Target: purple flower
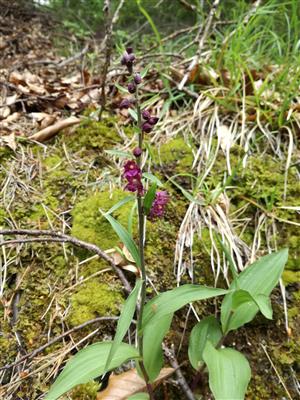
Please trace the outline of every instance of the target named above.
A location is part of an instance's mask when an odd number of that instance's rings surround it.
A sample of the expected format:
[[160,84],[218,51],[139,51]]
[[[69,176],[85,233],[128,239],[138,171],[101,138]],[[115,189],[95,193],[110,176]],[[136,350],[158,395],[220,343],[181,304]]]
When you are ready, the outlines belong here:
[[144,120],[148,120],[151,116],[150,112],[147,110],[143,110],[142,112],[142,116]]
[[135,93],[136,89],[136,84],[134,82],[130,82],[127,87],[129,93]]
[[126,99],[123,99],[120,103],[119,108],[128,108],[130,107],[132,103],[131,100],[124,98]]
[[141,170],[140,168],[134,160],[128,160],[124,165],[124,167],[123,178],[127,180],[127,183],[124,189],[132,192],[136,192],[140,195],[144,194],[144,189],[141,181],[142,177]]
[[147,133],[151,132],[152,128],[152,124],[151,126],[148,122],[146,122],[142,124],[142,131]]
[[126,64],[130,63],[130,58],[128,53],[126,52],[125,52],[122,57],[121,60],[121,64],[124,65],[128,65]]
[[140,157],[142,153],[142,149],[138,147],[136,147],[133,151],[133,155],[136,157]]
[[155,117],[151,117],[148,119],[148,123],[152,125],[158,124],[157,123],[159,120],[159,118]]
[[134,54],[132,53],[128,55],[129,59],[129,62],[132,63],[134,62],[136,58]]
[[126,172],[136,170],[140,172],[140,168],[134,160],[127,160],[124,165],[124,171]]
[[140,195],[143,195],[144,193],[144,189],[142,184],[140,180],[136,179],[133,179],[126,184],[125,189],[131,192],[136,192]]
[[142,78],[140,74],[139,73],[135,73],[134,77],[134,81],[137,85],[141,83],[142,82]]
[[167,192],[165,191],[158,191],[156,194],[155,199],[152,205],[149,216],[150,216],[150,219],[159,218],[163,216],[164,214],[166,204],[169,202],[169,196]]
[[133,63],[135,60],[135,56],[132,51],[133,51],[132,48],[127,48],[127,49],[123,54],[121,59],[121,63],[122,65],[126,65],[129,73],[132,74],[133,64]]

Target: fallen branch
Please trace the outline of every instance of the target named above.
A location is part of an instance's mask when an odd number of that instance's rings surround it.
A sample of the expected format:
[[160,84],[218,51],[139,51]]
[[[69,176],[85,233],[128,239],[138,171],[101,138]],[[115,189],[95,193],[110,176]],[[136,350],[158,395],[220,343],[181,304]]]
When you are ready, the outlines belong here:
[[48,140],[55,136],[58,132],[66,128],[80,123],[81,119],[72,116],[64,120],[61,120],[56,123],[55,124],[45,128],[30,136],[29,137],[30,140],[33,140],[39,142],[43,142]]
[[[14,235],[31,236],[35,237],[31,240],[27,238],[23,239],[19,239],[7,241],[1,241],[0,246],[11,244],[31,242],[67,242],[79,247],[83,248],[94,253],[98,255],[103,259],[107,261],[111,266],[120,279],[126,291],[129,293],[131,292],[131,286],[123,273],[119,267],[114,263],[113,259],[97,246],[93,244],[83,241],[71,236],[57,232],[49,230],[37,230],[15,229],[10,230],[0,230],[0,235]],[[43,238],[40,236],[47,236]]]

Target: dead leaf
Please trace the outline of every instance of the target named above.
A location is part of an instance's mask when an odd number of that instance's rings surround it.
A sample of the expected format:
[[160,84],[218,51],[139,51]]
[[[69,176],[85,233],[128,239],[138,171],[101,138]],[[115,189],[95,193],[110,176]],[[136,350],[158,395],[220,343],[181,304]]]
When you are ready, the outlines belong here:
[[232,134],[228,127],[225,125],[220,125],[218,128],[217,132],[222,150],[225,151],[231,146],[232,138]]
[[39,122],[41,121],[48,116],[49,116],[49,114],[42,112],[31,112],[33,113],[29,113],[28,116],[32,118],[34,120]]
[[132,263],[135,263],[135,261],[132,256],[131,254],[126,247],[126,246],[123,245],[122,250],[126,259]]
[[44,142],[44,141],[48,140],[54,136],[60,131],[66,128],[80,123],[81,119],[74,117],[70,117],[66,119],[58,121],[58,122],[53,125],[49,126],[30,136],[29,139],[40,142]]
[[112,249],[105,250],[105,253],[109,255],[113,260],[115,264],[115,265],[120,266],[125,261],[123,256],[117,251],[116,250],[115,248],[110,248]]
[[129,264],[129,265],[122,266],[122,270],[123,269],[125,270],[133,273],[137,276],[139,276],[140,273],[138,268],[134,265]]
[[25,82],[25,81],[23,77],[23,75],[16,71],[14,71],[10,74],[9,78],[9,82],[16,85],[20,84],[20,83],[24,84]]
[[0,38],[0,50],[2,50],[7,47],[8,43],[1,37]]
[[53,124],[55,121],[57,117],[57,115],[55,114],[51,114],[53,115],[48,115],[42,120],[41,124],[41,128],[43,129]]
[[[126,400],[130,396],[137,393],[146,391],[146,387],[145,382],[137,373],[136,369],[132,369],[119,375],[112,375],[109,380],[109,384],[108,387],[97,395],[97,400]],[[157,387],[163,380],[172,375],[175,370],[172,368],[163,368],[152,386]]]
[[17,146],[16,145],[15,138],[15,134],[13,133],[9,134],[11,135],[3,136],[1,137],[1,141],[3,141],[5,145],[9,147],[14,151],[15,151]]
[[13,94],[15,95],[9,96],[6,98],[6,105],[9,105],[7,106],[14,104],[17,99],[17,94]]
[[0,110],[0,119],[5,119],[10,115],[10,111],[11,112],[9,107],[1,107]]

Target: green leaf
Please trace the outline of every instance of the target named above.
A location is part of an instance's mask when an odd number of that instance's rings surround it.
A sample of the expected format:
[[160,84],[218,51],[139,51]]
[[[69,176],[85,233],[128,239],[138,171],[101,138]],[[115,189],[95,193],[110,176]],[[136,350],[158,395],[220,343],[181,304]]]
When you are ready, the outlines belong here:
[[155,95],[153,96],[152,96],[141,104],[141,108],[142,110],[153,105],[154,104],[160,99],[160,95]]
[[150,398],[148,394],[146,393],[139,393],[135,394],[127,398],[127,400],[149,400]]
[[251,377],[251,370],[248,361],[242,354],[235,350],[227,348],[223,349],[215,349],[213,345],[208,341],[203,352],[203,357],[209,372],[209,386],[214,396],[215,400],[244,400],[246,390]]
[[273,315],[273,312],[270,297],[263,294],[261,294],[253,296],[255,301],[259,308],[262,314],[268,319],[272,319]]
[[223,311],[223,303],[220,311],[222,312],[221,317],[223,329],[226,334],[230,330],[234,330],[248,322],[250,322],[254,315],[255,315],[259,309],[263,315],[268,319],[272,319],[272,309],[269,297],[262,294],[252,296],[248,291],[242,290],[236,290],[232,295],[231,312],[227,320],[222,320],[222,315],[227,315],[221,311]]
[[232,275],[235,282],[236,287],[239,288],[237,278],[238,280],[238,276],[237,269],[234,262],[232,258],[229,250],[225,244],[224,244],[219,235],[215,235],[217,239],[217,240],[221,247],[229,264],[230,270]]
[[105,150],[106,153],[111,155],[120,157],[120,158],[122,157],[127,158],[131,158],[129,159],[133,158],[133,155],[131,153],[118,150]]
[[151,207],[155,198],[157,185],[155,183],[151,185],[146,194],[144,198],[143,204],[145,215],[149,214]]
[[202,201],[200,201],[197,199],[191,194],[187,191],[172,178],[167,179],[170,180],[182,193],[184,197],[185,197],[191,202],[198,204],[202,206],[206,204]]
[[248,301],[241,302],[241,304],[233,310],[233,301],[236,291],[232,291],[224,297],[221,308],[221,320],[223,332],[227,333],[231,330],[239,327],[252,320],[260,308],[267,319],[271,315],[270,310],[270,305],[264,296],[268,297],[278,282],[283,270],[288,257],[288,249],[283,250],[264,256],[241,272],[235,282],[231,284],[230,289],[236,289],[238,284],[239,289],[249,292],[253,299]]
[[162,187],[163,185],[163,183],[154,175],[150,173],[144,172],[143,175],[143,177],[151,181],[152,182],[157,184],[157,186]]
[[136,111],[132,109],[131,110],[129,107],[128,112],[133,119],[133,120],[137,122],[138,120],[138,116]]
[[150,321],[157,320],[166,315],[173,313],[178,310],[182,307],[192,302],[222,295],[228,293],[228,290],[221,289],[208,287],[199,285],[187,284],[165,292],[156,296],[147,303],[144,309],[143,316],[143,322],[142,326],[145,327]]
[[162,349],[161,345],[164,338],[170,327],[173,317],[173,313],[165,315],[161,318],[157,320],[153,321],[146,326],[143,332],[143,361],[144,365],[149,377],[150,381],[154,381],[159,374],[164,362]]
[[[101,375],[105,372],[105,364],[113,342],[102,342],[93,344],[79,351],[75,356],[70,359],[50,389],[45,399],[46,400],[56,400],[62,395],[70,390],[76,385],[86,383],[95,378]],[[123,363],[131,359],[137,359],[139,356],[137,349],[123,342],[119,347],[117,352],[112,359],[109,369],[113,369],[119,366]]]
[[140,266],[141,268],[141,264],[140,255],[137,246],[128,232],[121,224],[110,215],[106,213],[105,213],[100,210],[102,214],[110,223],[112,227],[119,237],[122,242],[126,247],[132,256],[139,268]]
[[198,369],[203,361],[203,352],[208,339],[215,347],[222,336],[222,332],[219,321],[213,316],[210,316],[203,319],[194,326],[192,330],[190,335],[188,353],[189,359],[193,368]]
[[135,200],[135,196],[126,196],[126,197],[122,199],[108,210],[106,213],[107,214],[111,214],[119,208],[129,202]]
[[120,317],[118,321],[116,332],[113,343],[110,350],[105,366],[105,370],[106,372],[109,368],[111,361],[122,342],[123,339],[130,325],[136,308],[137,300],[140,290],[142,283],[141,279],[138,279],[134,288],[126,300],[120,314]]
[[123,87],[117,83],[114,83],[115,86],[121,93],[128,94],[128,92],[127,88]]
[[152,63],[150,63],[150,64],[146,66],[146,67],[142,69],[140,73],[142,79],[143,78],[147,75],[147,74],[149,70],[152,66]]

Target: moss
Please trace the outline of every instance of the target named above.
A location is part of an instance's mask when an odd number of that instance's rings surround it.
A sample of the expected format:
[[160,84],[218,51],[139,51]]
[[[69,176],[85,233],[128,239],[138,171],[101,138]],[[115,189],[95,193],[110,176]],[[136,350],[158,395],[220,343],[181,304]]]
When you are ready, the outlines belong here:
[[121,295],[118,290],[115,289],[107,284],[94,281],[88,281],[80,287],[78,291],[71,296],[71,310],[68,319],[71,325],[75,326],[85,322],[98,316],[112,315],[116,314],[123,300]]
[[93,381],[88,383],[79,385],[75,387],[72,391],[70,395],[72,400],[96,400],[97,396],[97,393],[99,389],[99,384]]
[[[84,155],[89,154],[91,150],[97,150],[98,154],[106,149],[112,149],[117,144],[122,142],[122,140],[118,133],[117,126],[117,121],[113,118],[107,118],[100,122],[98,122],[88,119],[82,122],[80,126],[76,130],[66,137],[65,141],[68,147],[75,151],[80,151]],[[133,129],[131,127],[127,127],[123,130],[128,137],[132,137],[133,133]]]
[[[72,225],[72,235],[78,238],[97,245],[103,249],[108,249],[115,246],[120,242],[116,234],[111,227],[110,223],[101,214],[100,210],[107,211],[119,201],[128,195],[122,190],[116,189],[112,193],[106,192],[96,193],[84,199],[76,205],[72,211],[73,222]],[[128,203],[114,211],[113,215],[123,226],[127,226],[128,216],[132,206],[132,203]]]
[[293,284],[291,283],[296,283],[300,282],[300,271],[296,271],[288,270],[287,269],[283,272],[283,276],[282,277],[285,284],[286,285]]
[[[293,207],[299,204],[300,190],[300,185],[295,168],[291,168],[288,174],[286,200],[284,200],[285,168],[285,161],[276,160],[268,154],[264,154],[263,157],[258,154],[249,157],[246,168],[243,168],[241,161],[244,155],[243,149],[236,145],[232,150],[231,155],[231,163],[234,173],[229,184],[230,188],[227,192],[230,198],[230,213],[240,210],[243,206],[248,206],[243,214],[243,218],[249,218],[249,223],[246,230],[242,228],[241,239],[251,246],[254,236],[255,229],[253,217],[258,210],[266,213],[269,217],[269,222],[271,225],[273,214],[276,218],[275,221],[278,228],[278,234],[275,238],[279,247],[289,247],[289,258],[285,269],[299,270],[300,266],[300,238],[297,226],[283,222],[286,220],[295,220],[295,212],[283,207]],[[224,181],[224,175],[227,175],[226,161],[224,155],[220,153],[206,183],[209,190],[212,191],[216,186]],[[266,241],[262,234],[261,241],[261,248],[266,247]]]
[[190,172],[191,167],[193,162],[193,156],[191,147],[187,144],[183,137],[177,137],[163,144],[158,148],[152,148],[153,158],[154,164],[161,164],[165,170],[172,168],[173,174],[178,173],[183,173]]

